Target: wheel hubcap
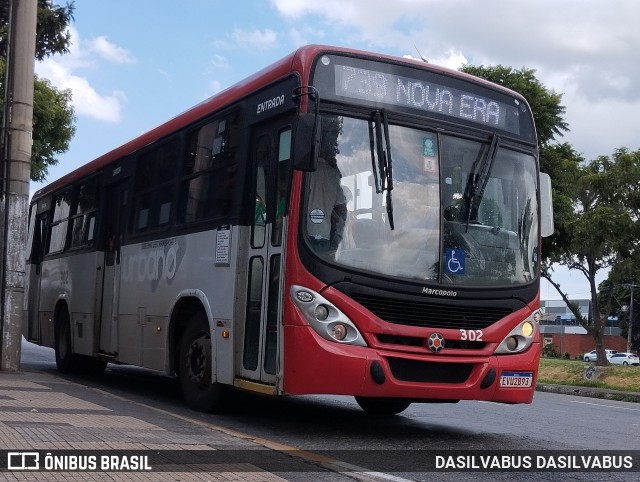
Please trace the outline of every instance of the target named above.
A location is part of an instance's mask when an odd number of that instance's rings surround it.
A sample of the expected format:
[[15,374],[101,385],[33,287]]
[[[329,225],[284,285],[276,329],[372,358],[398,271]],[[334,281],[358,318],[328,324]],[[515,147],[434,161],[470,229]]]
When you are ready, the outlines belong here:
[[200,385],[206,385],[210,383],[211,377],[210,363],[211,341],[207,336],[203,335],[191,342],[188,350],[186,360],[189,376],[192,381]]

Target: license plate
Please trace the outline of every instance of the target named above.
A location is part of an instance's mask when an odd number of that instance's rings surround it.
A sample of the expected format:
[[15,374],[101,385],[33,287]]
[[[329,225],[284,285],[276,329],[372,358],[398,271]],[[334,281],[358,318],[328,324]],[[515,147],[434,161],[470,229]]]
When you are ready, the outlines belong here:
[[524,388],[532,386],[533,376],[533,372],[503,372],[500,378],[500,387],[513,388]]

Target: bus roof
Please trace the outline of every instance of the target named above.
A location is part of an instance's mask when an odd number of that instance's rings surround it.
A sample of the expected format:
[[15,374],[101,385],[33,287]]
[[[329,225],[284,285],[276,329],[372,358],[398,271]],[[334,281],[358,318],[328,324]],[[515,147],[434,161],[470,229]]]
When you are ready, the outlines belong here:
[[522,96],[510,90],[474,76],[425,62],[411,59],[340,47],[321,45],[307,45],[298,49],[290,54],[252,75],[139,136],[91,161],[37,191],[32,198],[36,201],[65,186],[92,174],[120,158],[124,157],[171,134],[179,129],[197,121],[211,113],[221,109],[289,74],[295,72],[299,74],[303,82],[308,81],[313,61],[320,53],[333,53],[375,58],[396,63],[408,64],[418,68],[461,78],[497,90],[526,101]]

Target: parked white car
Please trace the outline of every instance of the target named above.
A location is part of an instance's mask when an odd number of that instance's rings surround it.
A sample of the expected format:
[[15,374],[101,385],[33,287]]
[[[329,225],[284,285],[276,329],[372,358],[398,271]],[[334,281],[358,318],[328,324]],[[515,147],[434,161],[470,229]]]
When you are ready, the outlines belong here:
[[[591,352],[585,353],[584,357],[584,361],[587,362],[593,362],[597,361],[597,355],[596,350],[592,350]],[[616,354],[617,350],[605,349],[605,353],[608,360],[610,360],[612,355]]]
[[623,365],[636,365],[636,366],[640,365],[640,360],[638,356],[634,354],[626,352],[619,352],[612,355],[609,359],[610,364]]

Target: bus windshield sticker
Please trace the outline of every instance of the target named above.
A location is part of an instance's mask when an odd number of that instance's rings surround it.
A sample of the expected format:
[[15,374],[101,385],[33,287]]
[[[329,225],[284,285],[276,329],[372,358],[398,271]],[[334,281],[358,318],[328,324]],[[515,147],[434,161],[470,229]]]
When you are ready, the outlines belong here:
[[437,172],[438,168],[437,159],[437,142],[434,135],[430,135],[423,138],[423,168],[425,172]]
[[229,226],[221,226],[216,233],[215,266],[230,266],[230,230]]
[[446,251],[446,272],[452,274],[460,275],[465,274],[465,255],[464,250],[447,248]]
[[325,216],[324,212],[320,209],[316,208],[311,211],[309,215],[310,215],[311,222],[315,224],[319,224],[323,222],[325,217]]

